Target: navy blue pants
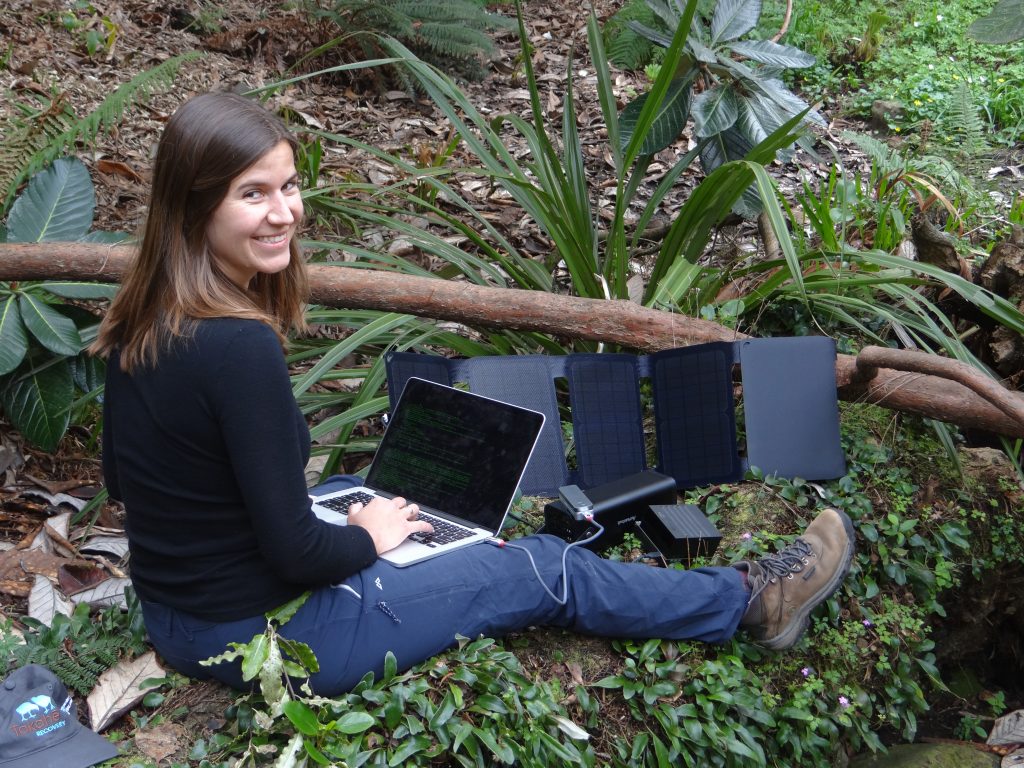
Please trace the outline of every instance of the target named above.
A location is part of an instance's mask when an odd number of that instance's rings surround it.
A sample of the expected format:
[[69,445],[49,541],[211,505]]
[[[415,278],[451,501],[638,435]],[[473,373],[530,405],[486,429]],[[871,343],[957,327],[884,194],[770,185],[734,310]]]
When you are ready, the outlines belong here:
[[[308,644],[317,656],[321,670],[310,679],[315,692],[326,697],[350,690],[369,670],[380,675],[387,650],[395,654],[400,669],[406,669],[454,645],[457,637],[499,636],[532,626],[557,626],[600,637],[691,639],[724,642],[735,633],[749,597],[740,572],[730,567],[679,570],[610,561],[580,547],[571,548],[566,558],[567,600],[563,606],[543,589],[525,551],[482,543],[401,569],[381,560],[338,585],[317,589],[282,630],[282,635]],[[151,642],[168,663],[182,673],[196,677],[213,677],[237,688],[244,688],[238,663],[200,667],[197,662],[223,652],[229,642],[247,642],[267,627],[264,616],[223,623],[200,619],[161,605],[144,602],[142,607]],[[512,542],[529,550],[547,587],[560,598],[563,592],[562,557],[567,543],[555,537],[535,534]],[[342,489],[362,480],[349,476],[337,476],[315,490],[319,493]]]

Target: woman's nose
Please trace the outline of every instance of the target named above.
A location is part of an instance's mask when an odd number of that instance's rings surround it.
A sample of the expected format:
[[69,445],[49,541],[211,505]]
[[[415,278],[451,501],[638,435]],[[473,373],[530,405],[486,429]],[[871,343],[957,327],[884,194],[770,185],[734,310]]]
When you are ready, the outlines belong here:
[[287,198],[282,194],[278,193],[271,198],[271,207],[268,213],[268,219],[276,223],[290,224],[295,220],[295,216],[290,206]]

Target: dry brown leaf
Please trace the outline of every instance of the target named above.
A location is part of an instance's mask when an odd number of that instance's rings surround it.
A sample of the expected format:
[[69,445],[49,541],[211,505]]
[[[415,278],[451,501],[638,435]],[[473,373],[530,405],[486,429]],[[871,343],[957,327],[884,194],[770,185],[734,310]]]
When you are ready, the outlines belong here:
[[996,746],[1003,745],[1024,744],[1024,710],[1016,710],[999,718],[995,722],[987,740],[987,744]]
[[128,179],[137,183],[143,183],[143,177],[130,166],[124,162],[101,159],[96,162],[96,169],[104,174],[120,176]]
[[122,560],[128,553],[128,542],[126,536],[114,536],[98,535],[90,538],[79,547],[79,554],[105,555],[116,561]]
[[73,594],[72,600],[76,603],[86,603],[95,607],[101,606],[118,605],[123,608],[127,608],[125,593],[126,588],[130,585],[130,579],[126,577],[108,578],[94,587]]
[[137,748],[148,757],[158,763],[164,759],[187,747],[189,742],[188,734],[180,724],[166,722],[135,732],[134,739]]
[[49,579],[41,575],[36,575],[33,585],[29,593],[28,606],[28,615],[49,627],[52,623],[54,617],[59,613],[70,616],[73,610],[72,604],[57,591]]
[[140,684],[149,679],[166,677],[165,671],[157,662],[154,652],[148,652],[133,660],[120,662],[102,674],[87,698],[91,726],[95,732],[100,732],[141,700],[147,692],[158,686],[152,684],[141,689]]
[[70,563],[64,563],[58,568],[57,581],[64,594],[69,596],[94,587],[104,581],[109,579],[109,574],[97,565],[86,561],[81,561]]
[[68,562],[67,558],[39,549],[34,550],[13,550],[0,554],[0,577],[17,579],[33,575],[44,575],[52,581],[57,581],[60,567]]

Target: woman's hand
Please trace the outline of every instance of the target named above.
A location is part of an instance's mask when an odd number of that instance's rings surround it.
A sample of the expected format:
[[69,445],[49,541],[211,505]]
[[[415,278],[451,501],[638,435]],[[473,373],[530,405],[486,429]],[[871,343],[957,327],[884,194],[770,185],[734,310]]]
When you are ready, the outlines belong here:
[[434,530],[429,523],[417,519],[419,510],[415,504],[407,504],[405,498],[397,497],[391,499],[376,497],[366,505],[359,503],[354,504],[349,508],[348,524],[364,528],[370,535],[373,541],[378,555],[393,549],[404,541],[413,533],[430,533]]

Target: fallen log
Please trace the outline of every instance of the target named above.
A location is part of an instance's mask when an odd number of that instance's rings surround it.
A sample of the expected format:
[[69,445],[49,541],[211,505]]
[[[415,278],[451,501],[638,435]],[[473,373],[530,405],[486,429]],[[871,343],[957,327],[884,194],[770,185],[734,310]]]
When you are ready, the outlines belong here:
[[[368,269],[320,265],[310,265],[311,301],[329,306],[391,311],[479,326],[536,331],[562,337],[601,341],[644,352],[715,341],[733,341],[747,336],[710,321],[649,309],[625,300],[597,300],[533,291],[511,290]],[[877,405],[1011,437],[1024,437],[1024,397],[976,374],[979,378],[968,377],[954,362],[932,356],[923,368],[919,353],[868,348],[861,358],[838,354],[836,366],[837,391],[840,399]],[[74,280],[118,282],[132,255],[130,247],[80,243],[42,243],[38,244],[0,244],[0,280]]]

